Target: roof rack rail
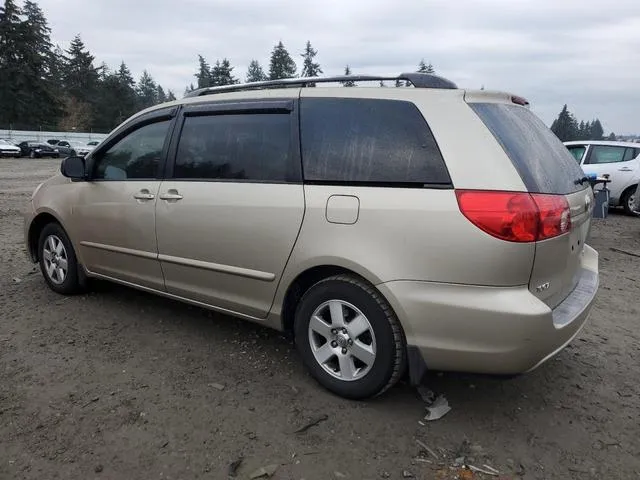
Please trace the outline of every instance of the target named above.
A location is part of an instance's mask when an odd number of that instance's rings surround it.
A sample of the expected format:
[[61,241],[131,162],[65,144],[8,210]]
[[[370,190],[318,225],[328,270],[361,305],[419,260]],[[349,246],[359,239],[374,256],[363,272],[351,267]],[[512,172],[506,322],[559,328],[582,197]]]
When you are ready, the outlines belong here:
[[326,77],[314,77],[294,78],[275,80],[211,87],[207,87],[194,90],[186,94],[184,98],[194,97],[212,94],[250,90],[256,90],[274,88],[303,87],[314,86],[319,83],[357,82],[372,81],[407,81],[417,88],[452,89],[458,89],[455,83],[445,78],[436,75],[424,73],[403,73],[397,76],[383,76],[357,75]]

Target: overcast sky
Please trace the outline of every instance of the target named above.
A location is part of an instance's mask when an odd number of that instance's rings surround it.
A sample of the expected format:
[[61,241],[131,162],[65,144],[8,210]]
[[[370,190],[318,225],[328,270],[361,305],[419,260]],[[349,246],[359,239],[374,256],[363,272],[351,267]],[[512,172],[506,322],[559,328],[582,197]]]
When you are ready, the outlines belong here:
[[392,0],[38,0],[52,28],[53,40],[64,48],[78,32],[98,63],[104,62],[116,68],[123,59],[137,78],[144,68],[162,85],[173,90],[180,98],[197,68],[197,55],[202,54],[210,63],[227,56],[235,67],[234,74],[244,80],[249,61],[256,57],[267,71],[269,55],[274,44],[282,40],[301,70],[300,54],[308,38],[318,51],[318,59],[326,75],[341,74],[347,63],[355,74],[392,74],[414,70],[421,57],[433,64],[438,73],[453,80],[461,87],[507,90],[528,97],[534,110],[549,125],[566,102],[579,120],[599,117],[607,133],[640,133],[640,0]]

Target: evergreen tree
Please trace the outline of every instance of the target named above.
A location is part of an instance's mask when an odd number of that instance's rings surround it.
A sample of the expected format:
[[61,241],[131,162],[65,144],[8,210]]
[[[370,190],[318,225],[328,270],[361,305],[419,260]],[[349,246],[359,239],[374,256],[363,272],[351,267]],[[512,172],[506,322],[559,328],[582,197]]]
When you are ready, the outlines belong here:
[[618,140],[614,132],[611,132],[607,138],[607,140],[614,141]]
[[202,55],[198,55],[199,63],[199,69],[195,76],[197,80],[197,88],[206,88],[212,86],[212,75],[211,68]]
[[296,73],[296,65],[295,63],[281,41],[273,48],[270,61],[269,78],[273,80],[291,78],[295,77]]
[[573,115],[569,112],[566,104],[565,104],[558,117],[552,124],[551,129],[562,142],[577,139],[578,131],[578,125],[576,120]]
[[583,121],[581,121],[578,128],[578,134],[576,139],[579,140],[584,140],[588,139],[589,131],[588,133],[587,124]]
[[172,90],[168,90],[167,95],[167,100],[168,102],[177,100],[176,99],[176,97],[173,91]]
[[66,93],[71,96],[85,103],[91,104],[96,90],[99,78],[99,68],[95,68],[93,64],[94,58],[86,48],[79,35],[76,35],[72,41],[69,48],[66,52],[67,56],[63,69],[63,82]]
[[420,63],[419,61],[417,72],[419,73],[423,73],[434,74],[435,70],[431,63],[427,64],[425,63],[424,59],[421,59]]
[[248,83],[264,81],[268,80],[268,76],[264,72],[258,61],[254,59],[250,63],[247,71],[246,82]]
[[[345,81],[341,81],[342,86],[347,87],[352,87],[356,86],[356,82],[349,80]],[[344,76],[349,76],[353,73],[352,72],[350,68],[348,64],[347,66],[346,64],[344,72]]]
[[29,101],[27,94],[21,87],[20,82],[22,66],[20,57],[21,45],[21,23],[20,16],[22,12],[13,0],[5,0],[3,5],[0,9],[0,124],[7,124],[21,120],[23,112],[21,106]]
[[603,128],[599,119],[595,119],[592,123],[590,129],[590,138],[588,139],[595,140],[602,140],[604,133]]
[[138,99],[138,104],[139,108],[144,109],[157,104],[157,85],[149,73],[145,70],[144,70],[138,82],[136,90]]
[[234,67],[231,66],[230,61],[225,57],[221,62],[218,60],[211,70],[211,86],[220,86],[238,84],[239,82],[232,74]]
[[167,101],[167,97],[162,86],[161,85],[157,85],[157,103],[164,103]]
[[303,59],[303,66],[301,74],[301,77],[316,77],[324,71],[321,68],[319,63],[314,62],[314,57],[315,58],[317,54],[317,50],[313,49],[309,40],[306,44],[305,51],[300,55]]

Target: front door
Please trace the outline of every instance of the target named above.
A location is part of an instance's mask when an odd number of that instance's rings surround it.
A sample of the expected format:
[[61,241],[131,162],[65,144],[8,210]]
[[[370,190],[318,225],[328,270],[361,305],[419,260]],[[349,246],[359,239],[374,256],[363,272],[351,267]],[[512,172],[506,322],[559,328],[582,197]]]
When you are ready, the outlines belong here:
[[168,292],[223,309],[255,317],[265,317],[270,308],[279,281],[294,244],[302,222],[304,207],[295,105],[293,100],[232,103],[185,107],[180,137],[171,148],[174,164],[170,163],[165,181],[161,184],[156,210],[158,250]]
[[637,181],[640,165],[637,159],[639,149],[624,146],[602,145],[591,145],[583,166],[585,173],[594,173],[599,176],[608,175],[611,181],[608,185],[612,201],[617,202],[620,198],[625,189],[632,185]]
[[94,155],[91,160],[91,179],[79,186],[79,193],[73,214],[77,240],[81,260],[88,271],[115,279],[159,290],[164,290],[164,281],[158,257],[155,229],[155,206],[160,184],[159,176],[162,168],[166,141],[171,121],[166,117],[150,123],[145,123],[115,139],[111,144]]

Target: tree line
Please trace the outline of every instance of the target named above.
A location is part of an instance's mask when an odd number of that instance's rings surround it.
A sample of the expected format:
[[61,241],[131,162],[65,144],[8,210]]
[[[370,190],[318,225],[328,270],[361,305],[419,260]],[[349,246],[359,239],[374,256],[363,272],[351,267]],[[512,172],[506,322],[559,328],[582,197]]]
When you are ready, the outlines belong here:
[[[578,123],[576,117],[568,110],[568,106],[565,104],[558,116],[551,125],[551,129],[561,141],[586,140],[604,140],[604,132],[603,127],[599,119],[595,119],[591,121],[586,121],[582,120]],[[606,138],[609,140],[616,140],[616,136],[613,132]]]
[[[294,59],[280,40],[273,48],[270,55],[269,66],[266,72],[257,59],[251,59],[245,77],[245,83],[301,77],[312,78],[324,73],[316,58],[318,51],[314,49],[310,41],[307,41],[305,47],[299,55],[302,59],[302,67],[298,76],[298,67]],[[240,79],[234,76],[234,68],[228,58],[219,59],[213,64],[209,64],[202,55],[198,55],[198,68],[195,74],[196,82],[189,85],[185,90],[185,94],[197,88],[203,88],[236,84],[240,83]],[[418,64],[416,72],[434,74],[435,70],[432,64],[426,63],[423,58]],[[356,85],[354,81],[346,80],[342,82],[342,86],[351,87]],[[347,64],[344,69],[344,76],[352,75],[351,67]],[[405,86],[406,83],[398,80],[395,84],[396,87]]]
[[148,72],[144,71],[136,82],[124,61],[114,70],[104,63],[96,66],[95,58],[86,47],[79,35],[72,39],[68,50],[52,45],[51,30],[43,13],[35,1],[27,0],[20,6],[13,0],[5,0],[0,9],[0,129],[35,129],[39,127],[50,129],[108,132],[138,110],[166,101],[175,99],[174,93],[157,84]]

